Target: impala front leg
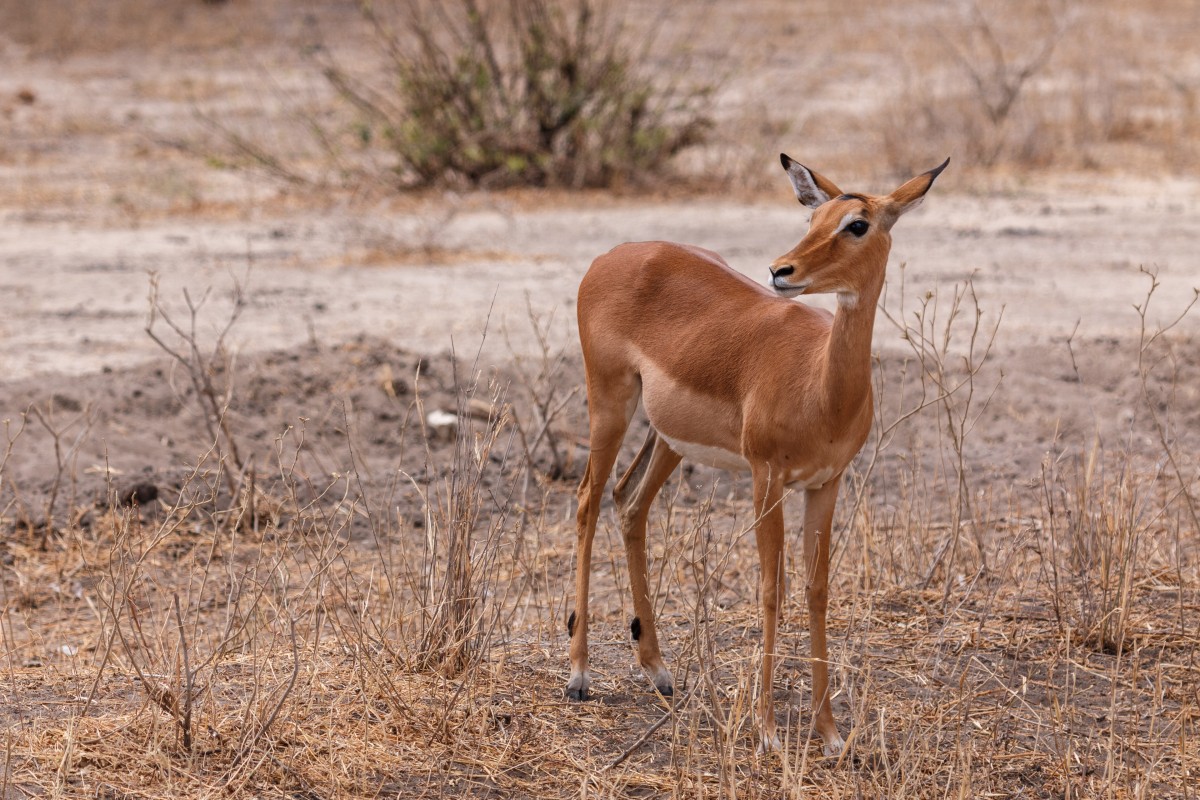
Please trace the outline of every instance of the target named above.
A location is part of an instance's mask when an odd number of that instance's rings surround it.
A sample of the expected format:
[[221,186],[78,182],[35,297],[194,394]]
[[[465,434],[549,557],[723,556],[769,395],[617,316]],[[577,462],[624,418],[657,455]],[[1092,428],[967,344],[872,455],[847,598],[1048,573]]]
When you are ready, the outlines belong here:
[[783,591],[783,549],[784,523],[782,501],[782,474],[766,465],[752,469],[757,520],[755,532],[760,561],[760,579],[763,614],[763,656],[761,684],[757,707],[761,739],[760,752],[779,749],[780,743],[775,733],[775,718],[773,700],[773,672],[775,656],[775,645],[779,615],[779,601]]
[[813,710],[816,730],[823,739],[825,756],[839,755],[845,744],[839,733],[831,710],[826,635],[829,559],[832,521],[841,477],[840,475],[818,488],[807,490],[803,545],[806,570],[806,592],[809,610],[809,621],[812,663]]

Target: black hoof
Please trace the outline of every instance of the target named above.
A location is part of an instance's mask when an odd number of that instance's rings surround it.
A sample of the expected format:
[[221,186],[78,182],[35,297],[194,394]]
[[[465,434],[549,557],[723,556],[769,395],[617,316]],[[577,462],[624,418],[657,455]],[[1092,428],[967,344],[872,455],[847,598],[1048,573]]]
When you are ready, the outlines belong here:
[[672,697],[674,693],[673,687],[670,683],[665,686],[661,687],[656,687],[658,693],[665,697]]
[[575,687],[568,685],[564,691],[565,698],[570,701],[577,702],[584,702],[589,700],[589,693],[586,687]]

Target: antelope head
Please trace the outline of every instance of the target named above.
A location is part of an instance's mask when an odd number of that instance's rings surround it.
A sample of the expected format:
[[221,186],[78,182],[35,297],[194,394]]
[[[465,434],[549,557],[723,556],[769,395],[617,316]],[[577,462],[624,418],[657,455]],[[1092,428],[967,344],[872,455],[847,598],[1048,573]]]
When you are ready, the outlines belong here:
[[781,295],[790,297],[802,294],[837,293],[841,305],[856,305],[859,295],[873,287],[880,286],[891,244],[890,230],[902,214],[920,205],[926,193],[949,161],[906,182],[888,195],[844,193],[828,179],[781,153],[781,161],[800,203],[814,210],[809,231],[797,246],[773,262],[770,268],[772,287]]

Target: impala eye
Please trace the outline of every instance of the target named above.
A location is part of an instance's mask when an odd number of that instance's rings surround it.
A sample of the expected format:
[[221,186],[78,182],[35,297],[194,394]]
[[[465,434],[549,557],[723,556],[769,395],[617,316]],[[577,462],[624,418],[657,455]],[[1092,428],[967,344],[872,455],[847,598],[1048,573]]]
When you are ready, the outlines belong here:
[[849,224],[845,229],[856,237],[862,237],[869,230],[869,223],[860,219]]

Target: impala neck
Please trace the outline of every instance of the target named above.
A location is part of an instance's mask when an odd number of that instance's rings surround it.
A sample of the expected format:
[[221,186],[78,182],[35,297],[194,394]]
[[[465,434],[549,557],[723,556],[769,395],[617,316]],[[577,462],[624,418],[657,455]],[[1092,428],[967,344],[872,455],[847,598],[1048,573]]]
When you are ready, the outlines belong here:
[[838,302],[827,347],[824,379],[826,409],[832,416],[842,418],[853,417],[860,413],[864,402],[870,403],[872,385],[871,364],[872,337],[878,299],[882,289],[884,272],[882,268],[875,272],[879,277],[856,296],[839,295]]

